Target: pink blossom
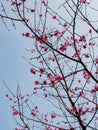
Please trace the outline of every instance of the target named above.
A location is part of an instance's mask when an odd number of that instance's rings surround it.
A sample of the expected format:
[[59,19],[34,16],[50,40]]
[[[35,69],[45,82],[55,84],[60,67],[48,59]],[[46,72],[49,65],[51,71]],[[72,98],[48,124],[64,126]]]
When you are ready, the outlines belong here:
[[50,73],[48,73],[47,76],[49,79],[52,78],[52,74]]
[[47,83],[46,79],[45,81],[44,79],[43,84],[46,85]]
[[48,37],[46,35],[42,35],[44,36],[41,36],[41,39],[45,41],[46,41]]
[[35,106],[35,109],[38,109],[38,106]]
[[41,17],[44,15],[40,14],[38,15]]
[[51,17],[54,19],[58,18],[54,15],[54,16]]
[[90,76],[88,72],[84,70],[83,73],[84,78],[87,80],[91,79],[90,78]]
[[98,91],[98,86],[95,86],[95,90]]
[[86,3],[86,0],[80,0],[81,3]]
[[31,113],[32,116],[36,116],[36,114],[33,110]]
[[79,97],[83,97],[83,92],[79,92]]
[[34,83],[36,84],[34,85],[38,85],[39,83],[40,82],[36,80]]
[[82,107],[79,107],[78,110],[79,113],[83,112],[82,111]]
[[54,119],[52,118],[56,118],[56,114],[51,114],[51,118]]
[[93,93],[96,92],[96,91],[97,90],[93,89],[89,92]]
[[36,74],[36,69],[35,71],[32,67],[30,70],[30,71],[32,74]]
[[76,107],[73,107],[72,110],[72,112],[76,112]]
[[45,71],[45,69],[43,68],[41,68],[39,69],[40,73],[44,73]]
[[89,29],[89,33],[92,33],[92,29]]
[[14,115],[18,115],[20,113],[18,111],[14,111],[13,114]]
[[80,37],[79,41],[87,42],[86,41],[86,37],[84,35]]
[[8,94],[4,95],[7,97],[8,97]]
[[37,91],[36,91],[34,92],[33,93],[33,94],[37,94]]
[[32,14],[34,11],[35,13],[35,9],[31,9]]
[[63,79],[62,78],[61,76],[57,76],[56,75],[55,80],[59,81]]
[[95,61],[98,65],[98,58],[96,58]]
[[55,84],[55,80],[53,79],[51,79],[50,82],[54,87]]
[[16,2],[12,2],[11,5],[16,5]]
[[89,41],[89,46],[94,46],[95,44],[96,43],[90,42]]
[[67,27],[67,26],[66,22],[63,26],[63,27]]
[[46,6],[47,6],[47,5],[44,0],[42,0],[43,5]]
[[23,32],[22,36],[29,37],[30,37],[30,33],[28,32],[27,32],[24,34]]
[[66,47],[64,46],[62,46],[58,49],[63,52],[66,50]]

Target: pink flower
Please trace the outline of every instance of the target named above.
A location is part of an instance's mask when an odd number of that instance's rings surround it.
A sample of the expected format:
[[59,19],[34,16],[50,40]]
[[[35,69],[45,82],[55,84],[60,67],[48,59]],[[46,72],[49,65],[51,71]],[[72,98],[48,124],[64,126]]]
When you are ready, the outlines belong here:
[[27,32],[24,34],[23,32],[22,36],[29,37],[30,37],[30,33],[28,32]]
[[30,33],[28,32],[26,32],[25,36],[28,37],[30,36]]
[[83,97],[83,92],[79,92],[79,97]]
[[33,110],[31,113],[32,116],[36,116],[36,114]]
[[11,100],[12,100],[12,98],[8,98]]
[[21,6],[22,3],[20,2],[21,3],[17,3],[17,6]]
[[47,76],[49,79],[52,78],[52,74],[50,73],[48,73]]
[[80,83],[81,81],[79,78],[78,82]]
[[44,118],[45,122],[48,122],[48,119],[46,118]]
[[34,11],[35,13],[35,9],[31,9],[32,14]]
[[17,3],[13,1],[11,4],[11,5],[15,6],[13,5],[20,6],[21,6],[22,3],[21,2]]
[[36,84],[34,85],[38,85],[39,83],[40,82],[36,80],[34,83]]
[[94,46],[95,44],[96,43],[90,42],[89,41],[89,46]]
[[37,94],[37,91],[36,91],[34,92],[33,93],[33,94]]
[[81,3],[86,3],[86,0],[80,0]]
[[38,110],[38,106],[35,106],[35,109]]
[[66,50],[66,47],[64,46],[62,46],[58,49],[63,52]]
[[4,95],[7,97],[8,97],[8,94]]
[[89,54],[84,54],[85,58],[89,58],[90,57]]
[[72,110],[72,112],[76,112],[76,107],[73,107]]
[[46,79],[45,81],[44,79],[43,84],[46,85],[47,83]]
[[31,67],[30,71],[32,74],[36,74],[36,71],[32,68]]
[[57,29],[54,33],[54,36],[58,36],[60,33]]
[[42,35],[44,36],[41,36],[41,39],[45,41],[46,41],[48,37],[46,35]]
[[45,71],[45,69],[43,68],[41,68],[39,69],[40,73],[44,73]]
[[54,16],[51,17],[54,19],[58,18],[54,15]]
[[86,38],[84,34],[83,36],[80,37],[79,41],[81,41],[86,42]]
[[82,111],[82,107],[79,107],[78,110],[79,113],[83,112]]
[[93,93],[96,92],[96,91],[97,90],[93,89],[89,92]]
[[91,79],[90,78],[90,76],[88,72],[84,70],[83,73],[84,78],[87,80]]
[[98,86],[95,86],[95,90],[98,91]]
[[40,14],[38,15],[41,17],[44,15]]
[[55,84],[55,80],[53,79],[51,79],[50,82],[54,87]]
[[56,118],[56,114],[51,114],[51,118],[54,119],[52,118]]
[[89,33],[92,33],[92,29],[89,29]]
[[98,58],[96,58],[95,61],[98,65]]
[[13,114],[14,115],[18,115],[20,113],[18,111],[14,111]]
[[62,78],[61,76],[57,76],[56,75],[55,80],[59,81],[63,79]]
[[16,5],[16,2],[12,2],[11,5]]
[[47,5],[44,0],[42,0],[43,5],[46,6],[47,6]]
[[67,27],[67,26],[66,22],[63,26],[63,27]]

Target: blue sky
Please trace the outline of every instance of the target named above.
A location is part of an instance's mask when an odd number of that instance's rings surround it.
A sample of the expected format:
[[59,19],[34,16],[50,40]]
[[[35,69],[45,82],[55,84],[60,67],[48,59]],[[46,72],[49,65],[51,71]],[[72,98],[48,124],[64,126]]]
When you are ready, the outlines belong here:
[[10,31],[7,31],[7,30],[0,20],[1,29],[0,34],[0,129],[4,130],[9,129],[7,130],[12,130],[13,126],[14,128],[14,122],[11,113],[10,108],[10,104],[9,100],[5,97],[5,95],[8,91],[5,87],[3,83],[3,79],[5,81],[11,90],[15,92],[16,91],[17,83],[17,79],[19,80],[20,86],[23,86],[25,91],[29,89],[28,88],[32,86],[31,84],[32,80],[32,76],[30,75],[29,70],[31,66],[23,59],[23,56],[28,56],[27,51],[26,53],[25,48],[31,48],[31,42],[28,43],[28,39],[26,39],[21,36],[22,32],[22,31],[17,30],[15,31],[10,25]]
[[[10,89],[16,94],[17,82],[18,79],[19,81],[20,86],[22,89],[22,91],[30,93],[33,92],[33,83],[34,77],[32,77],[32,75],[29,71],[31,67],[31,65],[24,60],[23,56],[30,58],[30,54],[31,55],[29,52],[25,51],[25,48],[32,49],[32,45],[33,43],[32,39],[27,39],[29,38],[22,37],[22,32],[25,32],[25,28],[19,29],[20,25],[16,31],[10,27],[10,31],[7,31],[7,30],[0,20],[1,27],[0,36],[0,104],[0,117],[1,115],[0,122],[0,130],[13,130],[14,127],[15,129],[15,122],[13,119],[11,112],[10,106],[10,102],[5,96],[6,93],[9,93],[5,86],[4,87],[3,80],[4,80]],[[43,100],[39,100],[39,97],[38,99],[34,99],[34,102],[40,105],[45,112],[45,107],[42,106],[43,102],[44,104]],[[44,106],[46,103],[48,107],[49,103],[47,102],[45,102]],[[10,94],[9,94],[10,96],[12,95]]]
[[[22,32],[28,31],[20,24],[18,24],[16,32],[11,26],[11,23],[9,22],[7,22],[8,28],[9,26],[10,31],[7,30],[1,20],[0,18],[0,26],[1,24],[0,31],[0,104],[1,102],[0,107],[0,130],[13,130],[11,129],[15,128],[15,122],[12,117],[10,108],[10,104],[9,100],[5,97],[5,94],[9,92],[8,91],[5,87],[3,83],[3,79],[4,80],[10,89],[14,92],[16,92],[17,84],[17,79],[19,79],[19,83],[22,88],[23,86],[23,91],[31,91],[32,85],[32,76],[29,72],[30,67],[32,67],[23,59],[23,55],[24,56],[28,58],[29,56],[28,52],[25,51],[25,48],[31,49],[32,47],[32,41],[29,40],[23,37],[22,36]],[[52,5],[54,5],[53,3]]]

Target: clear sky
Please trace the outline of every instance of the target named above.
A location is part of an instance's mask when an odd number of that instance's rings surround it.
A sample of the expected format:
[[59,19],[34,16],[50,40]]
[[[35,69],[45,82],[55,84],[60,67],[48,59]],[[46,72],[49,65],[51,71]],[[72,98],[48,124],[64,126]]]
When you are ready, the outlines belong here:
[[[11,130],[14,128],[15,122],[12,117],[10,108],[10,104],[9,100],[5,97],[5,94],[9,92],[8,91],[5,87],[3,83],[3,79],[5,81],[8,86],[12,91],[16,92],[17,84],[17,79],[19,79],[20,86],[24,88],[24,89],[22,90],[27,91],[25,90],[30,91],[32,87],[32,77],[30,73],[29,72],[30,67],[32,67],[23,59],[23,55],[24,56],[28,58],[29,56],[28,52],[25,51],[25,48],[31,49],[32,47],[32,41],[29,40],[23,37],[22,36],[22,32],[24,32],[26,31],[22,25],[20,23],[17,27],[17,29],[16,31],[12,28],[10,24],[8,22],[8,26],[10,30],[10,31],[7,30],[1,20],[0,18],[0,130]],[[51,7],[53,4],[53,8],[54,6],[55,1],[51,1]],[[61,2],[60,0],[59,2]]]
[[[5,97],[6,93],[9,93],[5,86],[4,87],[3,80],[4,80],[10,89],[16,94],[17,82],[18,79],[20,86],[25,93],[30,92],[31,94],[31,90],[33,93],[33,78],[31,73],[30,72],[31,65],[24,60],[23,56],[30,58],[31,53],[25,51],[25,48],[32,49],[33,40],[22,37],[22,31],[23,33],[25,29],[24,28],[20,29],[19,30],[20,26],[23,27],[20,24],[16,31],[10,27],[9,26],[10,30],[9,32],[2,23],[0,20],[1,29],[0,34],[0,130],[13,130],[11,129],[15,128],[15,122],[13,119],[10,108],[10,101]],[[43,102],[42,100],[39,100],[38,103],[41,106]],[[34,99],[36,103],[36,101],[38,99]],[[49,105],[46,102],[47,106]],[[9,94],[10,96],[12,95],[10,94]],[[45,109],[45,107],[42,108]]]
[[28,40],[24,38],[20,35],[23,33],[19,31],[19,27],[16,31],[10,26],[10,31],[7,31],[7,30],[0,20],[0,130],[12,130],[13,126],[14,126],[14,122],[11,113],[10,108],[10,104],[9,100],[5,97],[5,95],[8,91],[5,87],[3,83],[3,79],[5,81],[11,90],[15,92],[16,91],[17,83],[17,79],[19,79],[20,86],[23,86],[25,91],[29,89],[28,88],[32,86],[31,84],[32,80],[32,76],[30,75],[29,70],[31,66],[23,59],[23,56],[28,56],[27,52],[25,50],[27,47],[31,49],[32,44],[30,41],[28,44]]

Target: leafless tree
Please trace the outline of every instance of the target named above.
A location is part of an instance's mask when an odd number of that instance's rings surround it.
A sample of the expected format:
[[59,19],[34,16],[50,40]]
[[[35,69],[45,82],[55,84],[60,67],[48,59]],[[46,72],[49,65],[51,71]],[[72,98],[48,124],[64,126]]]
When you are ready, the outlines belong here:
[[[9,30],[9,24],[16,29],[18,25],[17,22],[26,27],[27,31],[22,33],[22,36],[25,38],[32,39],[32,46],[31,50],[25,49],[31,53],[30,59],[24,58],[31,66],[30,72],[31,72],[33,79],[33,88],[29,94],[23,95],[20,87],[18,83],[17,89],[17,93],[13,94],[4,81],[4,83],[13,97],[12,103],[12,113],[15,120],[18,126],[15,130],[33,130],[37,129],[52,130],[98,130],[98,105],[97,101],[98,89],[98,59],[97,55],[98,47],[98,31],[97,27],[98,17],[97,18],[98,11],[96,8],[97,1],[93,0],[55,0],[15,0],[5,0],[1,2],[1,11],[0,16],[5,27]],[[6,94],[6,97],[10,98],[8,94]]]

